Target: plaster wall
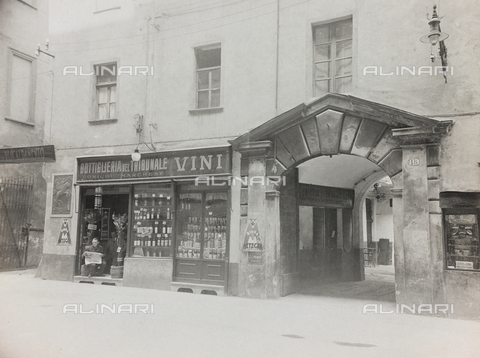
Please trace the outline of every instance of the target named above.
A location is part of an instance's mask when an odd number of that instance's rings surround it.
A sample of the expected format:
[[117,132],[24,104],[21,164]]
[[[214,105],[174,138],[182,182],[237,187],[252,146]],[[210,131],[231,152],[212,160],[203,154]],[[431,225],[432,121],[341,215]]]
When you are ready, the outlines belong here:
[[[0,147],[16,147],[40,145],[44,144],[44,130],[46,113],[50,104],[52,85],[52,59],[42,53],[38,58],[35,54],[38,43],[44,44],[48,36],[48,2],[38,0],[36,8],[30,6],[17,0],[5,0],[0,2],[0,70],[0,132]],[[42,163],[31,163],[27,164],[0,164],[0,177],[34,177],[32,208],[29,216],[25,221],[31,223],[31,228],[35,229],[29,237],[29,248],[27,260],[27,266],[32,267],[39,265],[43,242],[43,230],[45,219],[45,207],[46,183],[42,176]],[[33,112],[32,121],[28,123],[13,121],[8,118],[9,84],[11,74],[10,65],[12,50],[17,51],[33,59],[34,78],[32,83],[34,87],[33,96]]]
[[[425,17],[425,4],[410,0],[400,6],[379,6],[372,0],[354,0],[305,2],[281,1],[279,41],[278,100],[274,99],[277,91],[276,66],[276,3],[260,4],[253,1],[231,2],[222,6],[201,6],[193,1],[155,3],[147,1],[133,3],[122,1],[120,9],[95,14],[93,1],[70,4],[52,0],[54,21],[65,26],[62,31],[58,25],[52,27],[52,52],[56,53],[54,104],[50,137],[61,146],[117,145],[136,142],[135,133],[132,129],[134,114],[143,114],[147,123],[155,123],[159,127],[151,133],[153,142],[207,138],[237,135],[312,97],[312,24],[353,16],[354,40],[353,95],[424,115],[466,112],[478,110],[478,75],[472,59],[478,57],[479,46],[466,45],[479,40],[471,35],[466,24],[480,15],[478,8],[465,2],[460,6],[451,0],[442,2],[441,15],[448,14],[443,20],[441,28],[451,34],[446,43],[449,49],[449,60],[454,72],[446,85],[441,74],[434,76],[404,73],[397,76],[396,66],[415,68],[430,66],[430,47],[418,40],[428,30]],[[118,65],[153,66],[153,75],[121,75],[118,79],[118,122],[101,125],[88,124],[92,118],[93,76],[62,75],[65,66],[81,66],[87,73],[95,62],[118,60]],[[222,50],[222,109],[218,111],[195,111],[195,61],[194,48],[220,42]],[[363,72],[369,66],[382,66],[384,73],[395,72],[389,76]],[[403,26],[392,26],[400,19]],[[145,132],[146,140],[150,139],[150,133]]]

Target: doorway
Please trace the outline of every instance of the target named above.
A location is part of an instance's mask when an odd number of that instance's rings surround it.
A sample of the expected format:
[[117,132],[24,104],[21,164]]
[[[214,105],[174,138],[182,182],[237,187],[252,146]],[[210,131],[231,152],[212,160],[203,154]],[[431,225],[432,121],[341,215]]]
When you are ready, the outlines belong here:
[[[98,238],[103,249],[104,259],[106,265],[103,274],[110,274],[111,265],[115,265],[115,259],[118,257],[117,250],[120,246],[117,240],[117,230],[112,217],[126,214],[127,218],[129,214],[130,192],[130,187],[110,186],[105,187],[85,188],[81,189],[82,207],[80,215],[80,243],[77,258],[77,274],[81,273],[81,267],[84,263],[82,256],[86,246],[90,245],[93,238]],[[126,241],[123,246],[128,247]]]

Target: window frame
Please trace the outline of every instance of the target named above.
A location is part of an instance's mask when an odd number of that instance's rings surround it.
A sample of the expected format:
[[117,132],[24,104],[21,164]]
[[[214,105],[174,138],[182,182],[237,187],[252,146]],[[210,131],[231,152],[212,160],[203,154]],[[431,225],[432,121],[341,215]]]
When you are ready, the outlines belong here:
[[[312,37],[312,87],[312,93],[314,97],[318,96],[316,89],[316,83],[328,81],[329,83],[328,90],[324,93],[350,93],[353,89],[354,75],[353,77],[354,61],[354,40],[353,17],[350,16],[345,18],[337,19],[328,22],[316,23],[311,25]],[[336,38],[334,29],[344,23],[350,23],[352,29],[350,37],[339,39]],[[351,75],[342,75],[336,76],[337,61],[347,60],[351,60]],[[351,41],[351,56],[336,57],[337,49],[337,44],[346,41]],[[316,43],[316,28],[330,27],[330,39],[328,42]],[[330,47],[330,55],[328,60],[316,61],[316,46],[329,45]],[[328,76],[319,80],[316,79],[316,65],[319,63],[329,63],[329,71]],[[351,90],[347,92],[338,92],[335,90],[337,81],[344,78],[351,78]]]
[[[195,62],[195,96],[194,111],[214,111],[222,109],[222,78],[223,78],[221,61],[222,55],[222,48],[221,43],[209,44],[211,45],[199,46],[194,48]],[[198,51],[201,50],[202,51],[215,50],[220,49],[220,65],[216,66],[198,68]],[[200,73],[204,73],[208,71],[208,88],[204,89],[199,89],[199,77]],[[199,92],[206,92],[208,91],[208,107],[199,107]],[[212,83],[213,71],[218,70],[220,74],[219,87],[211,87],[214,85]],[[218,106],[212,106],[212,92],[217,90],[219,91],[219,101]]]
[[[92,99],[93,103],[92,114],[92,120],[89,120],[89,123],[96,123],[117,122],[119,115],[119,91],[118,60],[114,60],[110,61],[102,62],[92,64],[93,80],[93,90]],[[109,66],[114,64],[115,68],[115,81],[111,82],[106,82],[98,83],[100,73],[101,75],[101,69],[97,75],[97,68],[103,66]],[[99,88],[105,88],[105,87],[109,88],[108,95],[108,102],[104,102],[100,103],[99,92]],[[100,104],[108,104],[108,118],[100,119],[99,115],[100,111]],[[115,116],[112,117],[110,114],[110,105],[114,103],[115,105]],[[115,101],[111,103],[111,88],[115,86]]]
[[[35,104],[36,82],[36,59],[33,57],[12,48],[9,48],[8,59],[8,70],[7,93],[7,97],[6,112],[5,119],[29,125],[34,125],[35,121]],[[21,118],[17,118],[12,116],[11,112],[13,69],[13,59],[14,55],[18,57],[29,62],[30,62],[31,73],[28,105],[29,105],[28,117],[26,120]]]

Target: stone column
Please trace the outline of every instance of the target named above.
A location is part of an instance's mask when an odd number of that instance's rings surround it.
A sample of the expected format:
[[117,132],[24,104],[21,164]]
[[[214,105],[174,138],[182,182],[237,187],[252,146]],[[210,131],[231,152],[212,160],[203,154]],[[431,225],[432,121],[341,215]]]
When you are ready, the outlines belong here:
[[409,304],[432,303],[432,291],[433,287],[431,265],[430,235],[429,224],[428,190],[427,171],[426,145],[411,145],[403,147],[403,244],[405,284],[406,298]]
[[[267,166],[272,144],[268,141],[242,144],[238,150],[242,155],[242,175],[243,179],[242,195],[246,200],[247,204],[242,205],[241,215],[240,238],[241,251],[240,255],[239,286],[239,293],[247,297],[258,298],[274,298],[280,295],[279,263],[280,251],[280,220],[279,193],[275,188],[275,184],[269,181]],[[254,225],[257,226],[262,248],[261,252],[250,252],[244,248],[246,231]]]
[[395,254],[396,284],[396,296],[397,304],[405,304],[410,306],[422,304],[431,304],[443,301],[441,292],[442,288],[441,249],[443,240],[441,233],[441,218],[438,208],[439,185],[438,176],[438,144],[442,135],[448,132],[452,122],[440,123],[433,127],[416,127],[396,129],[392,131],[394,137],[398,137],[402,143],[402,181],[403,191],[393,189],[394,199]]

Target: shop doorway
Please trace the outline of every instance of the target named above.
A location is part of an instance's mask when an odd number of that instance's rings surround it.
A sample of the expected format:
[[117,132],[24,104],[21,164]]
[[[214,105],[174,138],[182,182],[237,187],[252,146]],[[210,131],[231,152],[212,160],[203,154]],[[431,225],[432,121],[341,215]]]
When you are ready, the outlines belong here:
[[103,272],[104,276],[110,274],[111,267],[117,263],[116,261],[119,256],[119,251],[124,252],[128,244],[125,233],[119,240],[117,227],[119,218],[124,217],[126,221],[129,214],[130,192],[130,187],[112,186],[103,186],[105,187],[87,188],[82,188],[81,193],[82,207],[81,205],[79,236],[81,240],[77,256],[77,275],[81,273],[81,267],[84,263],[82,256],[86,246],[91,245],[92,239],[97,238],[103,249],[104,254],[105,268]]

